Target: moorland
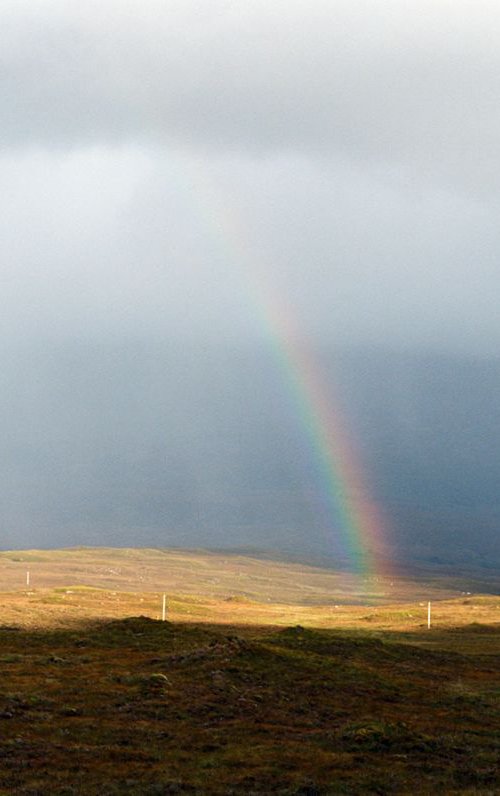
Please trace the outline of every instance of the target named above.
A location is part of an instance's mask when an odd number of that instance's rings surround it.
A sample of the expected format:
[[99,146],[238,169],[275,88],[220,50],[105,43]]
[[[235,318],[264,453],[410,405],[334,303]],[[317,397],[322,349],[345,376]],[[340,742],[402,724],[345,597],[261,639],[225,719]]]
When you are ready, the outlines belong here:
[[[492,573],[416,570],[369,578],[294,562],[202,551],[82,549],[52,551],[12,551],[0,553],[0,794],[300,794],[417,793],[500,794],[500,600]],[[432,627],[427,626],[427,601],[432,601]],[[162,621],[162,594],[166,594],[166,621]]]

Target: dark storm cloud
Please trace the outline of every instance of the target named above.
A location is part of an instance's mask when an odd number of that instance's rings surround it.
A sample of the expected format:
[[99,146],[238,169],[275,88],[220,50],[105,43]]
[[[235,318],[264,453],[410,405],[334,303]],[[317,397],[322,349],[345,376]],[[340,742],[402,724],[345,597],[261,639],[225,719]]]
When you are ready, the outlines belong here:
[[132,0],[3,0],[0,7],[0,421],[2,441],[0,498],[4,545],[106,542],[120,544],[253,544],[320,550],[324,523],[314,461],[278,356],[290,344],[280,322],[285,318],[315,344],[326,382],[334,381],[360,438],[377,496],[393,505],[398,538],[427,549],[498,559],[498,424],[494,405],[500,381],[497,364],[473,359],[499,353],[499,269],[500,11],[496,0]]

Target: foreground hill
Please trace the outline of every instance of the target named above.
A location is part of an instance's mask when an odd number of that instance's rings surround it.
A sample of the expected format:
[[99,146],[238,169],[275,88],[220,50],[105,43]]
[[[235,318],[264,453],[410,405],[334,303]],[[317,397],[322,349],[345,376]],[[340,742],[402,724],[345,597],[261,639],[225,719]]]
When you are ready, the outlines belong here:
[[[2,687],[0,694],[0,793],[25,794],[147,795],[162,794],[291,794],[300,795],[405,793],[492,794],[500,790],[500,625],[473,625],[431,633],[432,650],[420,645],[422,634],[317,630],[296,626],[283,629],[172,623],[138,617],[129,619],[73,623],[65,629],[29,631],[10,626],[0,628]],[[461,652],[448,650],[450,634]]]
[[[486,794],[500,793],[500,597],[492,594],[457,594],[465,583],[437,570],[419,580],[417,573],[367,585],[343,573],[295,563],[197,551],[90,549],[4,552],[0,556],[0,574],[3,584],[0,605],[0,793],[27,796],[200,794],[302,795],[419,793]],[[427,627],[427,602],[419,596],[432,597],[432,627]],[[165,591],[168,621],[159,621]],[[390,594],[406,598],[391,602]]]

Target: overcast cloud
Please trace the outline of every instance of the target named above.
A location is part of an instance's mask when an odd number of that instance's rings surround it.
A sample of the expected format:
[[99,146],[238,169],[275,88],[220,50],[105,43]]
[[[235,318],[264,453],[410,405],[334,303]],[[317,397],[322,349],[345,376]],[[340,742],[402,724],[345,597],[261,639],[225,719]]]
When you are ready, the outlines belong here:
[[500,7],[492,0],[356,0],[163,2],[4,0],[0,12],[0,185],[0,327],[4,341],[45,337],[176,335],[253,339],[262,332],[247,282],[266,271],[275,288],[293,308],[305,333],[333,342],[373,343],[496,353],[500,342],[499,273]]

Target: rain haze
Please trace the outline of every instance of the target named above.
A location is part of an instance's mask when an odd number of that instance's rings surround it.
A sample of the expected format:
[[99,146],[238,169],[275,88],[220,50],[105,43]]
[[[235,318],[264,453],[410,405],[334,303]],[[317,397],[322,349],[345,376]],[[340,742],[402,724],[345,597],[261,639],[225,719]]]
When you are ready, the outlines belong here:
[[[2,486],[2,548],[88,544],[263,548],[336,558],[344,555],[340,519],[326,516],[318,456],[292,384],[304,378],[292,355],[299,340],[325,385],[324,395],[354,450],[368,492],[386,519],[388,548],[393,558],[486,563],[499,562],[500,324],[499,299],[500,203],[500,8],[487,0],[237,1],[58,2],[47,0],[4,0],[1,8],[0,241]],[[309,396],[308,418],[315,416],[314,396]]]

